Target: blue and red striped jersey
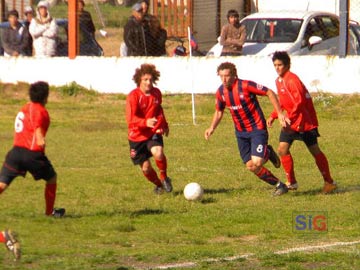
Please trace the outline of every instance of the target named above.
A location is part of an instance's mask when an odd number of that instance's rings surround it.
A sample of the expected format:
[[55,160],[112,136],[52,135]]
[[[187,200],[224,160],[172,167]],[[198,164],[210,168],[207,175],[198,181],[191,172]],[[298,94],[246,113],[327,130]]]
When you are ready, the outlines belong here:
[[262,96],[266,95],[268,88],[252,81],[236,79],[231,89],[228,89],[221,85],[216,92],[216,110],[223,111],[226,107],[230,110],[234,123],[236,129],[241,132],[250,132],[256,130],[266,130],[266,120],[257,98],[257,94]]

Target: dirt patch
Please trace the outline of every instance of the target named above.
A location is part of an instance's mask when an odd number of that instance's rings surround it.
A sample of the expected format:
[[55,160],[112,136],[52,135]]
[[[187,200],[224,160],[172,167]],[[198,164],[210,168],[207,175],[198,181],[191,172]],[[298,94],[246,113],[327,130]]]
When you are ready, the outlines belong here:
[[29,84],[20,82],[21,83],[15,84],[0,84],[0,91],[2,98],[9,98],[21,100],[22,99],[26,99],[28,98],[28,94]]

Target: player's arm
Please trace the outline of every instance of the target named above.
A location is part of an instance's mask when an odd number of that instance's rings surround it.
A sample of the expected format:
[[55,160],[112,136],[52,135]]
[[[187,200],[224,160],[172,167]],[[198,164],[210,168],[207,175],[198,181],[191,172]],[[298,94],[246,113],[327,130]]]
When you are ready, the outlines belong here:
[[277,116],[282,127],[287,127],[285,126],[290,125],[290,121],[285,115],[282,111],[280,104],[275,93],[270,89],[268,89],[266,93],[275,110],[277,114]]
[[222,110],[216,110],[213,117],[211,124],[209,128],[205,130],[205,139],[208,140],[209,138],[213,133],[219,124],[223,116],[224,111]]
[[45,148],[45,136],[43,135],[44,133],[41,127],[37,127],[39,128],[36,128],[35,133],[36,142],[39,147],[44,148]]

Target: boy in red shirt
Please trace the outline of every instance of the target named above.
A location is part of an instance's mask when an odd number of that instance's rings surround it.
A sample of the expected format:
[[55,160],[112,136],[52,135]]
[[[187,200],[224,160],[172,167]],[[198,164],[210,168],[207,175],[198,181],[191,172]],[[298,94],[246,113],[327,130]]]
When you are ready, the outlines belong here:
[[46,207],[45,212],[46,216],[61,217],[65,214],[65,209],[61,208],[57,209],[54,208],[57,184],[57,175],[52,165],[45,154],[45,138],[50,122],[49,115],[45,107],[48,99],[49,91],[49,87],[48,83],[40,81],[32,84],[29,90],[30,102],[23,106],[21,110],[17,115],[15,121],[15,131],[13,148],[8,153],[0,173],[0,194],[6,189],[17,176],[21,176],[25,177],[26,172],[30,172],[36,180],[44,179],[46,181],[45,190],[45,199]]
[[[299,140],[303,141],[314,158],[317,166],[323,177],[324,181],[323,193],[330,193],[338,187],[331,177],[327,158],[321,150],[318,144],[317,137],[319,137],[317,115],[312,100],[311,96],[306,88],[296,74],[290,72],[290,58],[287,52],[275,52],[272,58],[273,63],[276,71],[279,76],[276,80],[277,91],[282,110],[287,111],[287,117],[290,119],[291,123],[281,130],[278,151],[284,169],[287,177],[286,186],[291,190],[296,190],[298,186],[295,176],[293,159],[290,150],[292,144],[294,140]],[[277,113],[274,111],[267,120],[267,124],[270,128],[273,122],[277,117]]]
[[[155,194],[162,194],[164,189],[167,192],[171,192],[173,188],[171,183],[171,179],[167,176],[167,160],[163,150],[163,135],[168,136],[169,132],[169,128],[162,107],[162,94],[158,88],[153,87],[153,84],[156,83],[160,76],[160,72],[156,70],[156,66],[149,64],[142,64],[135,72],[133,79],[137,85],[137,88],[131,91],[127,97],[126,104],[126,118],[128,125],[128,137],[130,148],[130,156],[135,166],[139,165],[145,177],[156,186],[154,190]],[[149,160],[152,155],[160,172],[160,177],[158,177]]]

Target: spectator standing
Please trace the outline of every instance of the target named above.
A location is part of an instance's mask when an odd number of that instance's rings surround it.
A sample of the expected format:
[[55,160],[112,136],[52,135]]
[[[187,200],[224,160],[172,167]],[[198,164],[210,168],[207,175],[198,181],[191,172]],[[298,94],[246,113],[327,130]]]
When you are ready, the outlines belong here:
[[48,10],[49,8],[49,3],[46,1],[40,1],[37,6],[37,14],[36,18],[32,19],[29,30],[32,36],[33,40],[33,44],[35,52],[35,56],[41,56],[39,57],[45,56],[50,57],[56,55],[56,39],[58,31],[58,27],[57,27],[55,19],[51,17],[51,16]]
[[124,39],[127,49],[127,56],[147,56],[145,36],[143,22],[143,9],[141,3],[137,3],[132,6],[132,15],[130,16],[128,21],[124,28]]
[[17,10],[11,10],[8,14],[9,27],[4,29],[2,35],[2,43],[4,50],[4,56],[18,56],[25,55],[25,50],[28,45],[29,35],[28,29],[18,21],[19,15]]
[[242,48],[246,38],[246,30],[244,25],[240,24],[239,19],[239,13],[235,10],[232,9],[228,11],[227,16],[228,23],[222,27],[220,39],[220,43],[223,47],[222,51],[221,56],[238,56],[242,54]]
[[149,31],[144,33],[146,36],[147,52],[149,56],[166,56],[166,49],[167,31],[161,27],[161,26],[160,22],[158,18],[154,16],[150,16],[149,27]]
[[79,0],[78,5],[79,19],[80,29],[89,33],[95,38],[95,30],[96,30],[90,13],[84,9],[85,5],[85,4],[84,0]]
[[[26,6],[24,10],[25,20],[24,24],[27,28],[29,31],[29,28],[31,21],[34,17],[34,11],[32,7],[30,6]],[[29,33],[28,45],[25,50],[25,55],[28,56],[32,56],[33,48],[33,40],[31,35]]]

